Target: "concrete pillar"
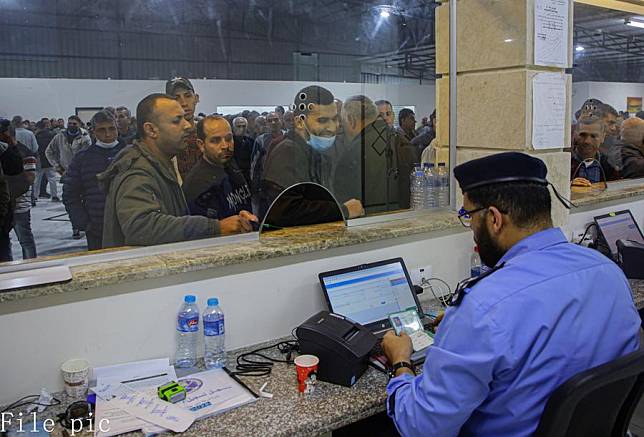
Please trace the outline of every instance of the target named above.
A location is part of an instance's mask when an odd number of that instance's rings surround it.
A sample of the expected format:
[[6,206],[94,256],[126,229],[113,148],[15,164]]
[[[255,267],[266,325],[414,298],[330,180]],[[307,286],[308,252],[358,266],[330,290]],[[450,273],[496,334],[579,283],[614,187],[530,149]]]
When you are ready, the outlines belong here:
[[[548,168],[548,178],[564,196],[570,196],[569,180],[570,154],[562,151],[570,142],[570,129],[565,129],[565,135],[550,149],[535,150],[532,146],[532,78],[540,72],[565,72],[563,68],[536,66],[534,60],[534,22],[535,0],[448,0],[458,1],[457,26],[457,114],[458,118],[457,163],[503,151],[521,151],[543,159]],[[437,143],[443,149],[449,146],[449,5],[447,1],[436,9],[436,73],[441,76],[436,83],[437,119]],[[556,225],[563,225],[567,220],[568,213],[553,195],[553,220]],[[572,77],[566,74],[566,126],[570,126]],[[572,66],[572,29],[573,3],[569,1],[569,15],[568,67]]]

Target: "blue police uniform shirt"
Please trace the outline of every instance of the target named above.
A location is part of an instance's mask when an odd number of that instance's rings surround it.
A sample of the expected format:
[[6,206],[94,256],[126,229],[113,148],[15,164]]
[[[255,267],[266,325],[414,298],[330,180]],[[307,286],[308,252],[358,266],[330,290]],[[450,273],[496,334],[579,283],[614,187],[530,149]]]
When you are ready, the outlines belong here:
[[407,374],[391,379],[387,387],[389,413],[402,436],[531,436],[536,429],[549,396],[556,388],[575,374],[638,350],[640,319],[634,305],[627,280],[617,265],[596,251],[568,243],[560,229],[552,228],[534,234],[515,244],[498,263],[506,262],[505,266],[469,288],[459,306],[448,308],[436,336],[434,345],[428,349],[422,375],[415,377]]

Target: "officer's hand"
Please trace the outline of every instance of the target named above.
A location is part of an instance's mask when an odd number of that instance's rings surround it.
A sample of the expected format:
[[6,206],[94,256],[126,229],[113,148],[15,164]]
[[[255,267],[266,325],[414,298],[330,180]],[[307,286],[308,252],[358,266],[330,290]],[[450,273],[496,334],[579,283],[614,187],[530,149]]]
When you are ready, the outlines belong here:
[[438,315],[437,316],[431,324],[431,328],[435,331],[438,329],[438,325],[440,324],[444,317],[445,312],[443,312]]
[[[220,220],[220,232],[222,236],[243,233],[252,231],[252,226],[247,218],[243,217],[240,213],[240,215],[236,215]],[[252,216],[252,214],[248,214]]]
[[354,218],[363,216],[365,213],[364,209],[360,201],[356,199],[351,199],[344,203],[349,213],[349,218]]
[[383,351],[392,365],[401,361],[410,362],[411,355],[413,351],[412,343],[410,338],[407,334],[403,333],[398,337],[393,331],[389,331],[385,335],[382,342]]

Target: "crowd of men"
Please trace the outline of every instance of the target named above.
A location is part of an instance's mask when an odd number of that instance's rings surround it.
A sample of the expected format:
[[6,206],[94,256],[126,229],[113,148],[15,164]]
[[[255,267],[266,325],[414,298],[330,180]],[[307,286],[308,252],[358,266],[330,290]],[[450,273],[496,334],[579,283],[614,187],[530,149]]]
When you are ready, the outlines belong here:
[[571,165],[570,175],[573,186],[585,187],[625,178],[637,178],[644,177],[644,111],[638,113],[632,117],[627,113],[623,112],[619,113],[611,106],[596,99],[588,99],[575,115],[576,121],[572,130]]
[[[128,107],[107,107],[96,113],[86,125],[76,114],[66,120],[45,118],[35,123],[17,116],[1,122],[0,150],[2,161],[0,225],[0,261],[12,260],[10,230],[14,230],[26,259],[37,257],[36,243],[31,226],[30,210],[42,201],[63,202],[71,222],[73,239],[86,237],[89,250],[123,246],[146,246],[255,231],[275,200],[277,214],[271,214],[272,225],[279,227],[359,217],[366,213],[409,208],[409,174],[435,137],[435,113],[417,129],[414,111],[405,108],[398,113],[398,126],[394,126],[393,104],[385,100],[372,101],[368,96],[355,95],[342,102],[324,87],[310,86],[297,92],[289,109],[278,106],[274,111],[261,114],[250,110],[228,115],[197,113],[199,96],[189,79],[180,77],[167,81],[164,93],[152,94],[139,101],[134,118]],[[302,183],[313,183],[325,187],[333,196],[310,196]]]
[[[428,159],[436,134],[436,112],[417,126],[415,113],[407,107],[395,114],[391,102],[356,94],[341,102],[328,89],[313,85],[300,90],[287,110],[281,106],[263,114],[250,110],[228,115],[197,113],[199,96],[190,80],[180,77],[167,81],[164,92],[147,96],[137,105],[135,117],[127,107],[107,107],[96,113],[87,125],[75,114],[65,119],[44,118],[35,123],[18,117],[0,122],[0,151],[3,169],[0,186],[0,261],[11,260],[10,229],[14,230],[25,259],[37,257],[36,242],[32,231],[30,210],[40,201],[63,202],[71,222],[73,239],[86,237],[89,250],[132,245],[151,245],[255,231],[275,201],[270,218],[273,227],[319,223],[409,207],[409,175],[415,164]],[[644,112],[631,117],[596,99],[588,99],[576,114],[572,132],[571,184],[586,186],[615,179],[644,177]],[[325,187],[333,196],[313,195],[305,182]],[[20,168],[11,167],[19,157]],[[59,180],[62,184],[62,196],[58,188]]]

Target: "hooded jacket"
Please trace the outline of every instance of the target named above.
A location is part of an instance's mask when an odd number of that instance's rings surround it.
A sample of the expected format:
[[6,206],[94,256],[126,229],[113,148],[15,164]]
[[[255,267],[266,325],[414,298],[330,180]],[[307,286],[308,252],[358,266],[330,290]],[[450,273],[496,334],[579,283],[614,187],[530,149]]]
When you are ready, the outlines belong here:
[[190,216],[184,195],[173,168],[163,163],[155,157],[145,143],[135,140],[133,144],[125,148],[115,159],[105,171],[97,176],[102,190],[107,193],[104,216],[103,247],[114,247],[126,245],[145,246],[169,243],[214,237],[220,234],[219,221],[199,216]]
[[87,131],[81,128],[80,134],[75,137],[71,143],[69,142],[66,133],[66,129],[56,134],[47,147],[45,151],[46,158],[54,168],[61,167],[65,170],[68,168],[74,156],[81,151],[89,147],[92,143],[91,139]]

